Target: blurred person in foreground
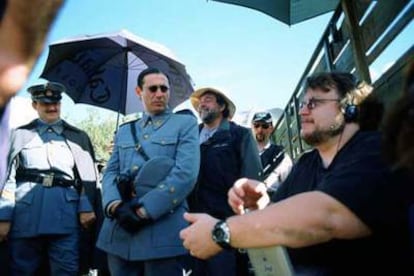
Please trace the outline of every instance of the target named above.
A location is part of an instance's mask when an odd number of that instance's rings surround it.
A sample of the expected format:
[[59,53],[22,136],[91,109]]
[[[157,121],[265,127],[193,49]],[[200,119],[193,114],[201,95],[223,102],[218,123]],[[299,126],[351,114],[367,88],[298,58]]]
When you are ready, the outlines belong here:
[[9,126],[9,101],[22,87],[26,81],[38,57],[43,49],[46,36],[64,0],[34,0],[30,1],[22,0],[0,0],[0,152],[4,153],[0,156],[0,191],[2,190],[5,180],[7,157],[6,152],[9,145],[9,137],[10,133]]
[[[197,90],[189,97],[202,122],[199,126],[201,159],[200,170],[195,188],[189,198],[190,212],[204,212],[221,219],[225,219],[234,214],[227,202],[227,193],[237,179],[244,177],[250,177],[256,179],[261,179],[261,173],[262,169],[259,156],[253,136],[249,129],[241,126],[231,121],[236,109],[234,103],[220,90],[208,87]],[[247,255],[236,250],[226,250],[207,260],[202,260],[190,256],[193,266],[193,275],[199,276],[204,275],[218,276],[249,275],[249,268]]]
[[412,62],[409,67],[406,73],[406,79],[404,91],[397,100],[386,117],[383,129],[384,136],[384,153],[392,167],[394,185],[404,193],[406,189],[400,188],[401,184],[404,187],[407,183],[413,187],[413,191],[406,194],[410,196],[411,203],[410,210],[410,229],[412,252],[412,262],[414,266],[414,144],[413,140],[414,134],[414,62]]
[[135,119],[120,126],[115,136],[113,151],[105,169],[102,186],[103,192],[103,207],[106,215],[99,237],[97,246],[107,253],[109,270],[112,276],[167,275],[186,276],[184,255],[188,252],[182,245],[178,232],[189,224],[183,218],[184,212],[188,210],[186,199],[194,186],[199,168],[199,153],[197,123],[196,118],[190,115],[174,114],[168,106],[170,95],[170,83],[166,74],[156,68],[147,68],[140,73],[137,80],[136,94],[141,100],[145,110],[141,119]]
[[80,267],[80,236],[81,228],[86,229],[91,228],[95,221],[95,214],[93,210],[93,204],[86,194],[87,190],[95,190],[98,179],[94,161],[95,157],[91,141],[85,132],[70,125],[61,118],[61,95],[65,87],[59,83],[50,82],[32,86],[27,89],[31,94],[33,108],[37,111],[39,118],[13,131],[11,141],[9,170],[6,183],[0,197],[0,240],[8,239],[11,261],[11,275],[32,275],[48,260],[51,275],[78,275]]
[[[271,203],[264,184],[250,179],[239,179],[229,192],[229,203],[235,213],[244,215],[232,216],[223,222],[205,214],[185,214],[185,218],[193,224],[180,233],[184,246],[199,258],[209,258],[223,249],[212,238],[212,231],[218,223],[227,225],[221,233],[221,243],[226,242],[230,247],[243,248],[265,247],[279,245],[287,247],[296,275],[412,275],[409,266],[408,207],[403,194],[410,191],[412,183],[395,188],[389,171],[381,155],[381,136],[378,132],[361,131],[358,122],[358,106],[371,90],[365,85],[357,86],[354,77],[349,73],[335,72],[331,73],[320,73],[307,78],[304,97],[301,103],[299,113],[301,120],[301,137],[314,148],[300,157],[288,177],[271,198]],[[245,209],[252,210],[245,215]]]
[[272,116],[270,112],[257,112],[252,116],[251,126],[261,159],[263,170],[262,176],[269,192],[273,193],[287,177],[293,165],[291,158],[285,151],[283,147],[272,142],[271,137],[274,129]]

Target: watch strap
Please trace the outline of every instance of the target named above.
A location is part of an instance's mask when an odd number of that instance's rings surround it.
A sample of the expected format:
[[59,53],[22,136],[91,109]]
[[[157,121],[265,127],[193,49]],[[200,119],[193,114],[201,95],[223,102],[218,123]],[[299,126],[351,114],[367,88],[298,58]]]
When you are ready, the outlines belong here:
[[221,248],[226,249],[232,249],[232,247],[230,244],[230,230],[225,220],[219,220],[215,225],[212,232],[212,238]]

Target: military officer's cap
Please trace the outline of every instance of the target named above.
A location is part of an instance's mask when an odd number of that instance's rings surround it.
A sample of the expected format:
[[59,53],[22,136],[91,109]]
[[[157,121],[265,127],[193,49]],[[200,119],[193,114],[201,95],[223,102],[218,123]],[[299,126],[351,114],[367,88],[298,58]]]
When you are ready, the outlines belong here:
[[66,90],[65,86],[59,83],[55,82],[46,82],[48,83],[38,85],[34,85],[28,88],[27,90],[32,96],[32,100],[37,102],[50,103],[55,103],[59,102],[62,98],[62,93]]

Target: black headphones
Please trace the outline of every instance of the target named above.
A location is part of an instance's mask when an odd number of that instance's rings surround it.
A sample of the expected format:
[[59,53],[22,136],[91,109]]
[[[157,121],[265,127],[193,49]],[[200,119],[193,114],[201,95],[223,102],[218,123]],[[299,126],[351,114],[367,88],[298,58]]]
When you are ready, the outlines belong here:
[[359,115],[358,106],[354,104],[348,104],[348,103],[342,108],[342,112],[344,116],[344,118],[346,123],[355,122],[357,122],[358,116]]
[[[344,116],[344,119],[346,123],[356,122],[358,121],[359,113],[359,107],[354,102],[355,90],[353,89],[347,93],[341,102],[342,102],[342,106],[341,110]],[[355,89],[358,88],[358,80],[352,74]]]

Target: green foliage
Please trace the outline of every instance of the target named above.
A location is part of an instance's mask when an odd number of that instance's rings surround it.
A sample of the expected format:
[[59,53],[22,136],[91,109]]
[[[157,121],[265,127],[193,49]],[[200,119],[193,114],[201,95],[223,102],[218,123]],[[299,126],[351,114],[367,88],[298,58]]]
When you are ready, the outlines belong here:
[[98,112],[93,110],[88,110],[88,114],[86,118],[74,124],[81,129],[87,132],[91,140],[94,147],[95,152],[97,159],[101,159],[108,160],[110,155],[108,151],[108,147],[113,139],[114,134],[116,129],[116,115],[113,119],[112,117],[102,118],[100,117]]

